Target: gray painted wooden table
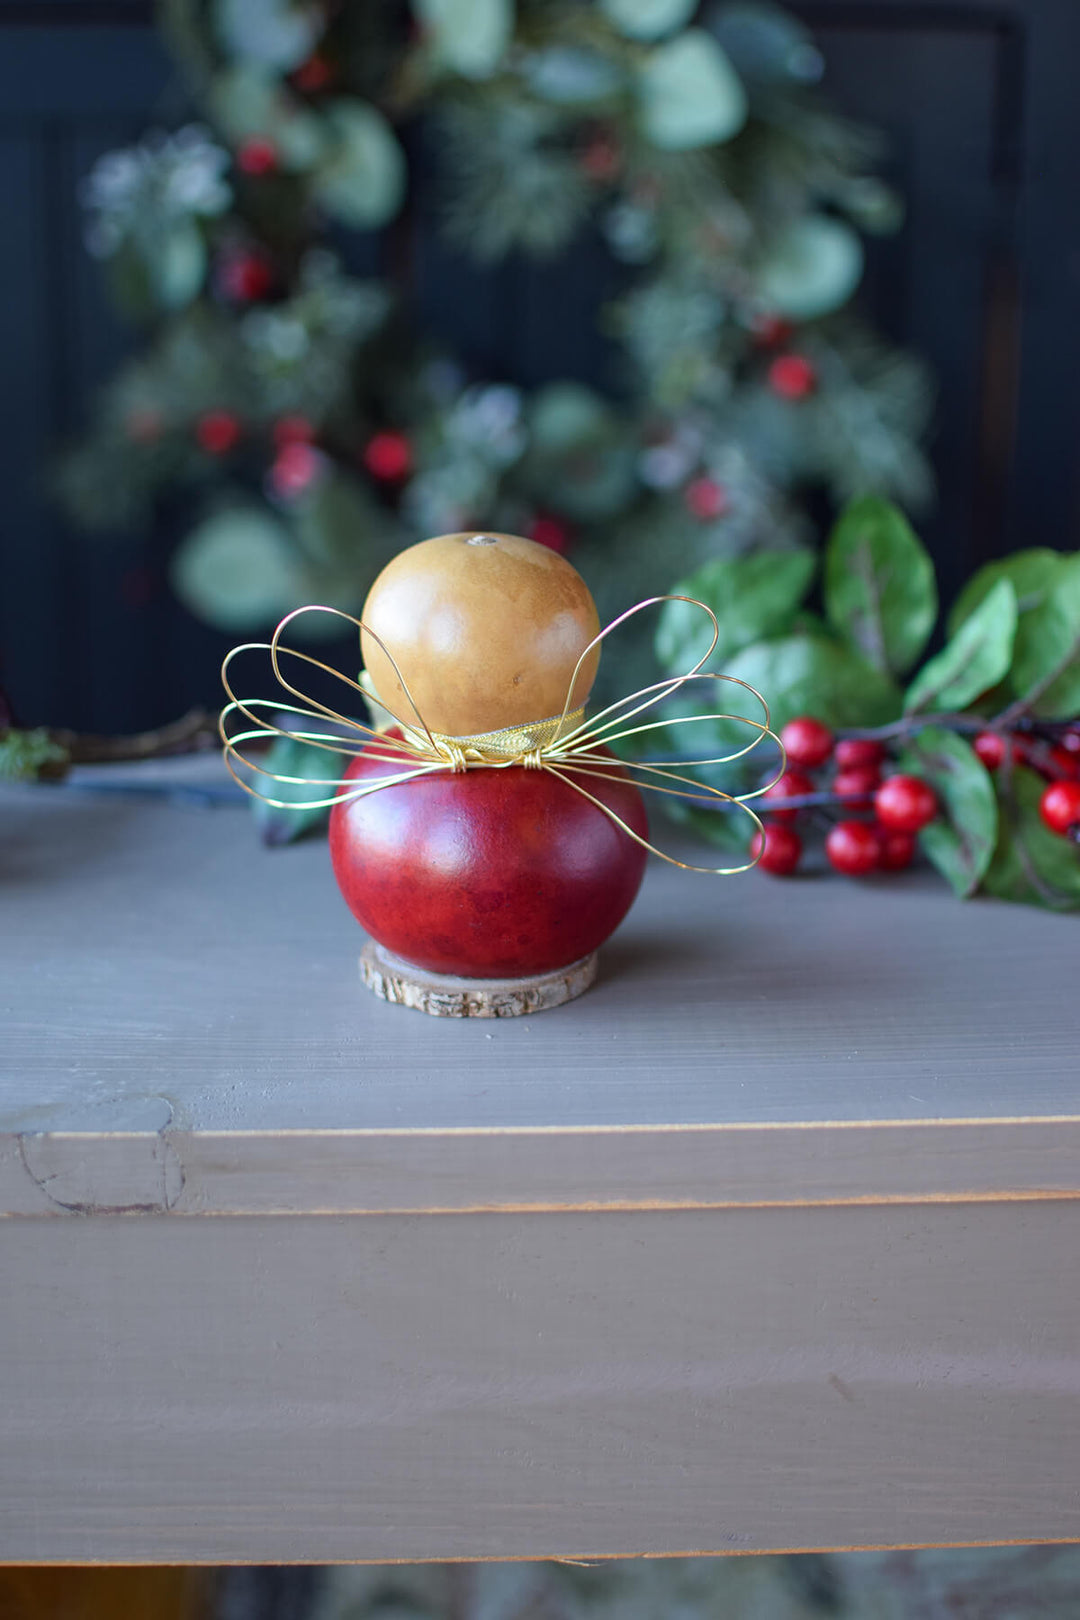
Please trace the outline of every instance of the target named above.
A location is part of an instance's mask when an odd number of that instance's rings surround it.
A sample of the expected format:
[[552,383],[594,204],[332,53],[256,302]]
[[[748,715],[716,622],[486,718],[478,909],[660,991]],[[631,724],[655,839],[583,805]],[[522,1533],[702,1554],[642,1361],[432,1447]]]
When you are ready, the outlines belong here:
[[273,1562],[745,1552],[762,1549],[1080,1539],[1080,1083],[1077,921],[986,903],[959,905],[927,874],[866,888],[839,881],[709,880],[658,867],[604,959],[599,985],[576,1004],[520,1021],[447,1023],[374,1001],[357,983],[358,932],[335,893],[321,844],[264,852],[243,812],[104,795],[8,789],[0,800],[0,1267],[0,1559]]

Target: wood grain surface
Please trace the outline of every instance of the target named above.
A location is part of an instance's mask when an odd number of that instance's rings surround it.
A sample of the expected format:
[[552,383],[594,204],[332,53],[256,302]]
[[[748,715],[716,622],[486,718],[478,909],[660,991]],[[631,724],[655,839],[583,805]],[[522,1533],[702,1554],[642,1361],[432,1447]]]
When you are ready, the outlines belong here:
[[256,844],[247,814],[123,798],[9,789],[0,798],[0,1017],[0,1129],[93,1130],[95,1108],[111,1129],[157,1129],[164,1110],[178,1131],[766,1124],[1080,1116],[1080,927],[1075,919],[987,901],[961,904],[929,873],[859,884],[825,877],[783,882],[758,874],[713,880],[655,864],[631,916],[601,955],[600,982],[577,1002],[540,1016],[490,1023],[429,1020],[377,1001],[358,985],[356,959],[364,938],[338,897],[321,842],[268,852]]
[[1077,1459],[1080,1436],[1080,1204],[1045,1203],[939,1207],[187,1221],[148,1217],[2,1223],[6,1309],[0,1316],[0,1558],[120,1561],[284,1562],[754,1551],[775,1548],[1080,1538]]
[[[706,880],[658,866],[585,997],[560,1009],[508,1021],[434,1020],[376,1001],[357,981],[358,932],[333,889],[322,844],[264,852],[244,811],[96,793],[5,791],[0,806],[0,1286],[0,1560],[207,1563],[645,1555],[823,1547],[1080,1539],[1077,1460],[1080,1437],[1080,1075],[1077,1060],[1077,921],[993,904],[960,905],[925,874],[866,888],[838,881]],[[206,765],[172,767],[173,787],[193,786]]]

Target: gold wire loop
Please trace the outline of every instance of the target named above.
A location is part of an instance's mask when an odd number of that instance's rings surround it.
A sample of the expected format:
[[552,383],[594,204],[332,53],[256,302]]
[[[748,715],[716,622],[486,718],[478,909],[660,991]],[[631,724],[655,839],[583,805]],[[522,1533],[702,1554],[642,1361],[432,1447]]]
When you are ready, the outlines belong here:
[[[680,861],[641,837],[609,806],[582,784],[584,780],[636,782],[636,786],[686,800],[720,800],[745,814],[759,834],[764,827],[749,801],[762,797],[780,778],[786,766],[783,745],[771,726],[768,702],[747,681],[703,669],[719,640],[718,620],[708,605],[683,595],[649,597],[618,616],[595,636],[576,663],[560,715],[475,736],[451,737],[429,729],[393,656],[379,637],[357,618],[339,609],[317,606],[298,608],[281,620],[268,643],[245,643],[231,650],[222,664],[222,680],[228,699],[218,720],[226,767],[245,792],[277,808],[325,808],[439,772],[514,767],[547,771],[593,804],[645,850],[684,870],[730,876],[756,866],[762,849],[741,865],[707,868]],[[701,609],[712,622],[712,637],[708,649],[688,671],[637,690],[586,720],[584,708],[570,709],[580,669],[591,652],[635,614],[670,601],[681,601]],[[308,611],[332,614],[370,636],[388,659],[417,725],[404,724],[389,710],[368,681],[352,679],[313,655],[282,645],[281,635],[294,620]],[[750,741],[726,754],[706,759],[652,761],[616,758],[607,750],[612,743],[701,721],[728,722],[750,727]],[[292,776],[268,769],[245,751],[245,746],[285,737],[331,752],[386,764],[388,773],[365,778]],[[761,720],[722,711],[629,724],[692,682],[706,681],[740,687],[761,704]],[[312,698],[285,678],[282,657],[291,657],[341,682],[388,717],[373,727]],[[691,769],[735,763],[768,738],[778,745],[780,766],[770,781],[749,792],[733,795],[684,773]],[[276,680],[295,702],[238,698],[232,687],[231,666],[242,653],[267,651]],[[332,789],[331,793],[304,801],[276,798],[254,786],[241,771],[285,785]],[[265,714],[330,721],[337,729],[334,733],[278,724]],[[246,729],[232,728],[237,715],[250,723]],[[400,726],[400,736],[388,736],[389,725]]]

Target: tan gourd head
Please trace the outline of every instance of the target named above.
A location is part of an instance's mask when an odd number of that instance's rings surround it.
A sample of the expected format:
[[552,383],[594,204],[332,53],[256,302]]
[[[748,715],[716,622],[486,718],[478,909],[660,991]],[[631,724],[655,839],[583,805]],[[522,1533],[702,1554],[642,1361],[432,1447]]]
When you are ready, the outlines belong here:
[[[573,678],[570,711],[584,705],[594,680],[601,650],[596,646],[573,672],[599,629],[597,610],[587,586],[575,569],[551,549],[519,536],[471,530],[422,541],[398,554],[379,574],[366,600],[361,618],[392,656],[428,729],[452,737],[474,736],[561,715]],[[415,728],[418,720],[389,659],[371,634],[361,634],[363,664],[379,698],[396,718]]]

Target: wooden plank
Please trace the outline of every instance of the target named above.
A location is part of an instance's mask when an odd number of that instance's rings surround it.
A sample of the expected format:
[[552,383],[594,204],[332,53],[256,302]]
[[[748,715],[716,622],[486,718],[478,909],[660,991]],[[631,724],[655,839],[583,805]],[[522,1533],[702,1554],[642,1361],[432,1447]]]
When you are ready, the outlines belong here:
[[151,1218],[5,1222],[1,1228],[7,1308],[0,1320],[0,1557],[7,1560],[268,1562],[623,1555],[1080,1538],[1076,1461],[1080,1431],[1080,1207],[1067,1203],[898,1208],[198,1221]]
[[629,920],[602,954],[600,982],[576,1003],[535,1017],[501,1021],[440,1021],[379,1002],[360,987],[356,960],[363,939],[337,894],[321,842],[271,852],[259,847],[244,809],[205,810],[120,796],[9,789],[1,800],[4,928],[0,932],[0,1131],[115,1131],[188,1132],[752,1124],[1080,1117],[1079,1012],[1075,990],[1080,941],[1075,919],[984,901],[962,905],[929,873],[859,885],[815,876],[783,884],[759,874],[714,882],[661,866],[651,871]]
[[93,1215],[152,1211],[180,1216],[661,1210],[880,1204],[1009,1202],[1080,1197],[1080,1120],[891,1123],[830,1125],[458,1130],[102,1133],[28,1133],[0,1136],[0,1215]]

